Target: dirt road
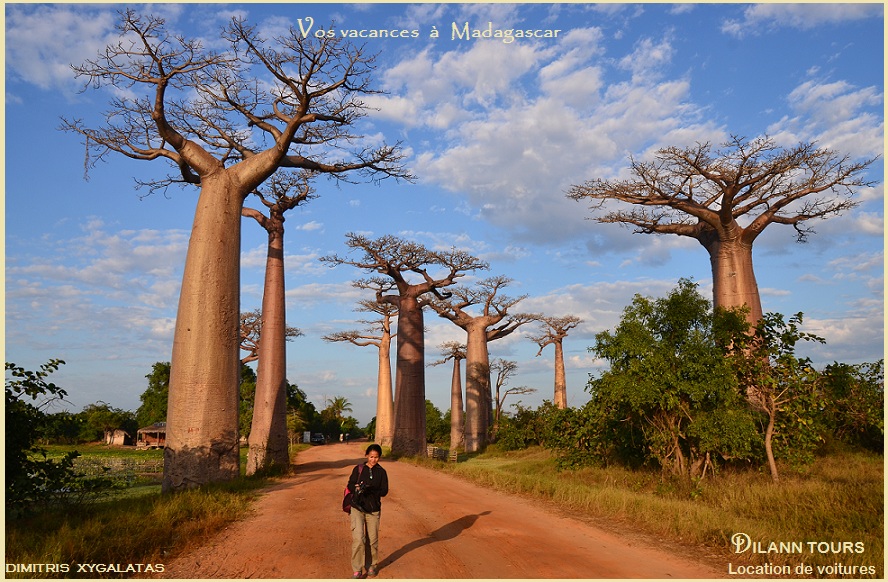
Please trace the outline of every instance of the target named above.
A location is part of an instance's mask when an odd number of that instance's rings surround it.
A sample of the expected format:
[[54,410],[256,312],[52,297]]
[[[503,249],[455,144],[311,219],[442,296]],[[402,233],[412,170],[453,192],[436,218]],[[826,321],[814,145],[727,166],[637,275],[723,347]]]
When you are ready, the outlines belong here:
[[[383,458],[381,462],[389,474],[390,493],[383,501],[380,534],[380,578],[724,578],[724,572],[650,546],[634,538],[619,537],[568,517],[564,517],[519,497],[497,493],[437,472]],[[298,455],[295,475],[271,487],[256,503],[252,516],[223,530],[204,547],[166,563],[165,578],[350,578],[348,516],[339,509],[342,490],[352,467],[362,460],[366,443],[319,445]]]

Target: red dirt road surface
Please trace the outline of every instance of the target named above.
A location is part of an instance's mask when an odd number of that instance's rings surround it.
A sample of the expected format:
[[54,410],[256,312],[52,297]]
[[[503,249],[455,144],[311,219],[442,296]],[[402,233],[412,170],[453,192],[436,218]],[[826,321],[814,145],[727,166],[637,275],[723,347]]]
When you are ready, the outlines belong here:
[[[485,489],[449,475],[383,458],[380,463],[389,474],[390,492],[383,500],[380,530],[380,578],[462,578],[668,578],[675,579],[724,577],[724,572],[702,562],[695,562],[639,540],[637,536],[621,537],[575,519],[559,515],[541,503]],[[366,442],[316,446],[297,455],[295,473],[264,491],[250,516],[221,531],[203,547],[166,563],[164,578],[282,578],[299,579],[351,577],[349,517],[340,509],[342,491],[352,467],[362,461]]]

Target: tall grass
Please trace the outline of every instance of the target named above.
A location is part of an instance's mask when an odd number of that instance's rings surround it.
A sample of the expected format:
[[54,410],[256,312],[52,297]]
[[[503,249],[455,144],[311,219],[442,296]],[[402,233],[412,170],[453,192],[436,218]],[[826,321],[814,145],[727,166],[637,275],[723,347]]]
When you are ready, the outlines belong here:
[[[169,495],[161,495],[159,484],[131,488],[104,501],[45,511],[25,517],[6,521],[5,564],[69,564],[70,570],[66,573],[21,573],[6,571],[6,578],[21,578],[122,577],[118,573],[76,572],[78,564],[162,564],[176,555],[200,546],[227,524],[245,517],[259,490],[269,484],[269,479],[254,476],[227,483],[210,485]],[[143,458],[146,452],[151,456],[158,452],[116,450],[106,448],[84,451],[84,456],[91,459],[112,457]],[[306,447],[294,447],[292,453]]]
[[[75,564],[163,564],[169,557],[199,545],[225,525],[245,516],[256,490],[266,483],[262,480],[244,480],[229,484],[209,486],[162,497],[156,490],[146,495],[115,500],[64,512],[46,512],[6,523],[6,564],[69,564],[73,570],[61,577],[77,577]],[[34,575],[7,573],[6,577],[54,577],[46,574]],[[91,572],[82,576],[93,578],[101,576]]]
[[[685,547],[695,546],[715,564],[775,564],[843,565],[875,566],[878,578],[884,575],[884,457],[860,452],[836,454],[822,458],[802,472],[784,469],[780,484],[773,483],[769,475],[753,471],[722,472],[698,482],[682,482],[652,471],[636,471],[615,467],[559,471],[548,452],[538,448],[506,453],[490,451],[454,465],[425,459],[418,462],[492,488],[545,500],[561,510],[615,531],[638,532]],[[804,554],[734,552],[729,539],[741,531],[766,549],[770,542],[803,542]],[[848,542],[863,542],[863,552],[811,552],[807,542]]]

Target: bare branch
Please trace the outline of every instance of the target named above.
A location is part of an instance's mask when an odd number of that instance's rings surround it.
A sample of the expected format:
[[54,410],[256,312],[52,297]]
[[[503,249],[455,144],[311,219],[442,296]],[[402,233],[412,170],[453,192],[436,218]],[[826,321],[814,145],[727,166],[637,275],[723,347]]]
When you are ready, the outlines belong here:
[[[261,335],[262,323],[262,318],[260,310],[256,309],[248,312],[241,313],[240,334],[240,348],[248,354],[241,359],[241,363],[245,364],[259,359],[259,347]],[[298,327],[286,326],[285,337],[286,341],[290,341],[295,338],[305,335]]]
[[331,39],[305,38],[294,28],[281,38],[266,39],[241,19],[233,18],[220,34],[227,47],[216,51],[205,48],[200,41],[170,34],[163,18],[139,15],[130,9],[120,13],[119,41],[85,63],[73,67],[76,76],[85,79],[85,88],[112,87],[123,97],[115,97],[101,127],[93,128],[76,119],[63,119],[61,129],[82,135],[87,147],[88,169],[112,151],[139,160],[167,159],[173,171],[164,178],[138,183],[154,192],[176,184],[200,184],[210,173],[242,163],[250,167],[241,176],[248,191],[258,186],[279,167],[324,173],[343,181],[398,179],[412,180],[399,146],[354,147],[362,140],[349,129],[369,111],[360,96],[378,93],[370,84],[376,58],[342,38]]
[[592,200],[592,210],[602,210],[606,201],[617,200],[640,208],[611,211],[596,218],[599,222],[631,225],[640,233],[677,234],[702,240],[713,232],[739,231],[738,218],[751,217],[745,231],[745,241],[750,242],[770,223],[794,225],[802,242],[810,231],[800,225],[804,222],[842,213],[858,205],[851,197],[857,188],[875,183],[860,176],[876,159],[855,162],[830,150],[817,148],[811,143],[802,143],[791,149],[781,149],[768,137],[750,140],[734,135],[721,149],[713,152],[710,144],[700,144],[691,148],[668,147],[660,150],[653,162],[643,163],[632,159],[630,168],[636,179],[615,181],[595,180],[570,187],[567,196],[576,200]]
[[542,324],[541,328],[537,335],[527,337],[539,345],[540,349],[536,355],[540,356],[544,348],[549,345],[562,342],[567,336],[569,331],[579,325],[583,320],[576,316],[568,315],[559,317],[543,316],[537,320]]

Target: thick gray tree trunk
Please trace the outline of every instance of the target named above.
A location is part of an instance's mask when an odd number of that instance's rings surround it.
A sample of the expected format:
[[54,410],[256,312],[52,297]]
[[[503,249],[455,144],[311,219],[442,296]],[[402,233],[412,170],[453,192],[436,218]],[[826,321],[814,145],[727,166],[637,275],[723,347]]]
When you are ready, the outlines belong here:
[[465,415],[463,409],[463,404],[461,374],[461,358],[454,357],[451,391],[451,420],[450,447],[451,451],[457,451],[464,447],[465,421]]
[[257,370],[257,381],[246,471],[247,475],[276,468],[286,468],[289,464],[288,438],[286,422],[286,321],[283,225],[282,217],[272,215],[269,220],[267,257],[262,309],[262,319]]
[[222,171],[213,178],[206,178],[199,196],[186,259],[173,342],[162,488],[164,492],[198,486],[208,482],[232,480],[239,476],[238,402],[240,377],[240,346],[239,327],[241,212],[244,196]]
[[475,452],[484,448],[487,443],[491,412],[490,408],[491,394],[490,370],[486,325],[474,322],[466,327],[467,334],[466,365],[466,412],[465,435],[465,451],[470,452]]
[[402,295],[399,300],[399,311],[397,335],[397,355],[394,412],[395,417],[392,449],[393,453],[411,456],[424,455],[426,446],[424,334],[424,322],[423,311],[415,296]]
[[567,409],[567,403],[566,380],[562,341],[554,341],[555,351],[555,370],[554,395],[555,405],[560,409]]
[[379,359],[376,419],[376,442],[382,446],[391,447],[393,442],[394,428],[394,406],[392,388],[391,361],[391,335],[386,327],[380,340],[379,351]]
[[748,306],[749,310],[747,319],[752,326],[756,325],[761,318],[763,313],[759,291],[753,267],[752,244],[736,239],[721,241],[714,237],[709,240],[700,240],[709,253],[713,278],[713,302],[715,307],[729,308]]

